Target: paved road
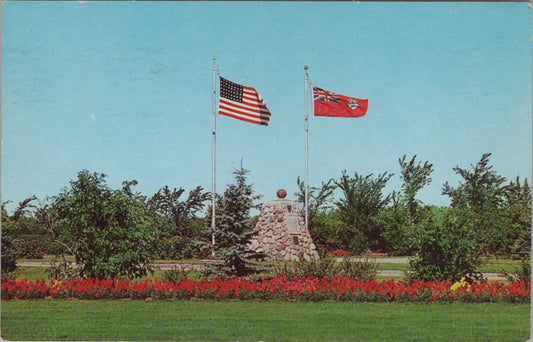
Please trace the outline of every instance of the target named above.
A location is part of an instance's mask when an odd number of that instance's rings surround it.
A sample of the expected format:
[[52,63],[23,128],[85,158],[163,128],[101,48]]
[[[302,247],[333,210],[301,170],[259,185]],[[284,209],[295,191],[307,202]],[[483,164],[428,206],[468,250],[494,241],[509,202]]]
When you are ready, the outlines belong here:
[[[187,264],[165,263],[160,264],[156,264],[155,267],[162,270],[167,270],[172,269],[176,267],[181,267],[184,269],[202,269],[204,265],[200,264]],[[386,258],[375,258],[376,263],[399,263],[401,264],[408,263],[408,257],[388,257]],[[405,272],[400,270],[378,270],[378,275],[397,277],[401,277],[405,276]],[[17,266],[26,267],[49,267],[51,262],[20,262]],[[490,280],[505,280],[506,278],[496,273],[485,273],[483,277],[487,277]]]

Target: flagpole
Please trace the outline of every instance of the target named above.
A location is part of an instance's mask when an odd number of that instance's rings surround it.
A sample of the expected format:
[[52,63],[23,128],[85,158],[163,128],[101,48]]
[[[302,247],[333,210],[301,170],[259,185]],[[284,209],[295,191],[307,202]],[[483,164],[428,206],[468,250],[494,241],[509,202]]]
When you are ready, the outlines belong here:
[[305,221],[306,229],[309,229],[309,220],[308,197],[308,101],[308,95],[309,93],[308,88],[309,82],[309,78],[307,70],[308,70],[308,66],[304,66],[305,74],[304,90],[305,94],[304,99],[305,97],[305,200],[304,198],[305,204]]
[[211,222],[212,238],[212,246],[216,245],[215,244],[216,214],[216,91],[216,80],[217,70],[216,61],[217,57],[215,56],[213,59],[213,86],[212,109],[212,123],[213,127],[212,134],[212,218]]

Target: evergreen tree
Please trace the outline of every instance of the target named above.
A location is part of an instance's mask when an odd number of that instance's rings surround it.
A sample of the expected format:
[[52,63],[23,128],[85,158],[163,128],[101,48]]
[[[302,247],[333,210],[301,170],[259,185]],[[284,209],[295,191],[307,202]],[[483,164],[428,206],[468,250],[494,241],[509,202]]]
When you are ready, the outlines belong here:
[[227,276],[235,275],[238,276],[244,276],[253,273],[257,270],[257,266],[253,265],[253,260],[265,258],[263,254],[250,249],[249,244],[251,238],[259,232],[253,230],[253,221],[249,211],[254,208],[260,208],[253,202],[263,196],[254,194],[252,185],[246,183],[246,176],[249,171],[244,170],[241,163],[241,169],[234,171],[236,184],[228,185],[223,195],[219,200],[219,214],[217,214],[217,225],[215,233],[215,244],[213,248],[216,256],[223,261],[222,264],[218,264],[218,273]]

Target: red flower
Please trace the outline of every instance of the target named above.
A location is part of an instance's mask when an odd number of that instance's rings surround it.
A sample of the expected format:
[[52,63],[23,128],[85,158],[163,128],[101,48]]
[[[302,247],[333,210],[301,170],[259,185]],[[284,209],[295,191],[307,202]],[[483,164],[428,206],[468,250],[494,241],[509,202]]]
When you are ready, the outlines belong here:
[[346,256],[352,254],[348,251],[340,250],[331,250],[333,251],[328,251],[327,254],[330,255],[338,257]]
[[[219,278],[196,281],[185,279],[177,283],[163,282],[157,279],[146,279],[142,281],[135,281],[115,279],[74,279],[70,281],[64,281],[59,278],[48,283],[43,279],[32,281],[1,278],[2,299],[18,298],[22,299],[43,298],[47,296],[58,298],[66,298],[70,297],[88,299],[146,298],[150,297],[187,299],[192,297],[229,299],[241,297],[245,292],[250,298],[265,299],[277,298],[306,300],[333,299],[380,300],[390,301],[397,300],[457,300],[466,295],[492,301],[491,297],[511,301],[529,301],[531,290],[530,282],[516,282],[505,285],[498,282],[473,284],[451,290],[452,282],[425,282],[415,280],[411,282],[388,280],[380,283],[374,280],[362,282],[344,277],[329,278],[325,277],[321,278],[309,277],[287,279],[285,274],[271,278],[267,276],[252,280],[236,277],[226,280]],[[421,295],[426,293],[430,296]]]

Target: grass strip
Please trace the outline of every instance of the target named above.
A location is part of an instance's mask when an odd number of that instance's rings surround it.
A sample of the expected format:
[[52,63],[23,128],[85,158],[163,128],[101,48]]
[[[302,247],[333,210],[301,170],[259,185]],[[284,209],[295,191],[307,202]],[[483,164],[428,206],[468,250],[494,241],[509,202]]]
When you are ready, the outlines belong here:
[[96,340],[127,340],[147,341],[164,340],[187,341],[332,341],[525,341],[529,335],[529,305],[495,304],[474,304],[456,303],[452,304],[348,303],[322,302],[318,303],[272,302],[254,301],[250,302],[230,301],[225,302],[209,301],[119,301],[43,300],[29,301],[2,301],[2,338],[8,340]]

